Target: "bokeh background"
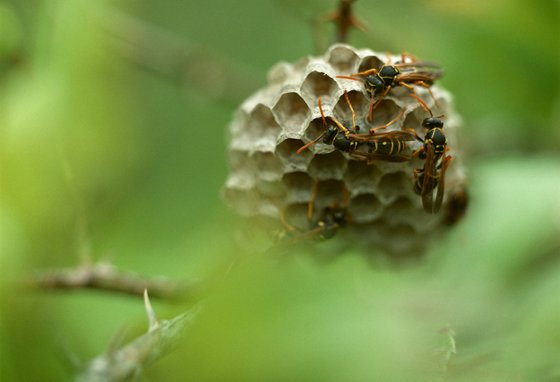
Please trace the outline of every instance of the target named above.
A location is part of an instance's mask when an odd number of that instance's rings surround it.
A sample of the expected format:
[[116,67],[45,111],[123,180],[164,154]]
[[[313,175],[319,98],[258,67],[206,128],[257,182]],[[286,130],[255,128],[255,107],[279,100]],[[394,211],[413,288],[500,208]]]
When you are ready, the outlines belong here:
[[[107,350],[119,332],[121,344],[145,331],[147,324],[141,299],[94,291],[46,292],[29,289],[29,277],[39,269],[76,266],[85,258],[110,261],[122,269],[183,280],[212,280],[205,294],[205,310],[174,353],[144,371],[144,380],[164,380],[479,381],[560,381],[560,4],[553,0],[442,1],[432,0],[357,1],[355,10],[369,30],[351,33],[350,43],[379,51],[406,52],[443,64],[447,72],[441,83],[455,95],[456,107],[464,119],[462,147],[467,160],[472,205],[464,221],[440,239],[423,262],[408,267],[370,267],[362,254],[345,253],[328,264],[319,264],[296,250],[286,261],[272,262],[233,244],[238,219],[225,208],[219,196],[227,172],[225,131],[236,105],[266,82],[266,71],[278,61],[292,61],[325,49],[334,34],[333,26],[315,20],[336,6],[335,1],[319,0],[94,1],[16,0],[0,2],[0,381],[68,380],[75,374],[70,358],[86,361]],[[177,302],[153,301],[160,318],[169,318],[189,307],[193,300]]]

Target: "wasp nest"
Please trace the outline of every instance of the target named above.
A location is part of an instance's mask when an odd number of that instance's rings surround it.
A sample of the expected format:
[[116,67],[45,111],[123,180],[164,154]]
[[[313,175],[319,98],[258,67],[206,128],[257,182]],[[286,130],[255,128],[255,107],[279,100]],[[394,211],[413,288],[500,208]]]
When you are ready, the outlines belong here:
[[[381,67],[386,62],[397,62],[401,58],[376,53],[368,49],[359,50],[347,45],[338,44],[331,47],[323,56],[306,58],[295,64],[280,63],[271,70],[268,77],[269,84],[246,100],[237,111],[230,127],[230,174],[226,182],[224,194],[227,203],[239,214],[302,233],[312,231],[324,210],[334,206],[344,210],[348,222],[336,235],[345,243],[395,255],[420,255],[432,238],[441,234],[441,228],[461,215],[465,181],[463,168],[457,152],[458,145],[456,134],[460,121],[451,108],[451,95],[436,85],[431,87],[435,100],[424,87],[415,86],[415,92],[437,115],[444,114],[444,131],[448,140],[448,152],[453,158],[445,177],[445,197],[439,214],[429,214],[424,211],[421,198],[414,190],[415,177],[412,170],[422,167],[423,161],[417,158],[398,163],[381,160],[365,161],[320,140],[299,153],[298,149],[323,134],[326,130],[318,104],[320,98],[325,117],[334,117],[345,126],[351,126],[352,115],[345,96],[345,90],[356,114],[356,125],[368,129],[396,119],[385,131],[412,129],[422,138],[427,134],[421,123],[429,115],[403,86],[394,87],[378,104],[373,115],[373,124],[368,121],[370,99],[362,82],[336,77]],[[407,143],[410,153],[422,146],[420,140]]]

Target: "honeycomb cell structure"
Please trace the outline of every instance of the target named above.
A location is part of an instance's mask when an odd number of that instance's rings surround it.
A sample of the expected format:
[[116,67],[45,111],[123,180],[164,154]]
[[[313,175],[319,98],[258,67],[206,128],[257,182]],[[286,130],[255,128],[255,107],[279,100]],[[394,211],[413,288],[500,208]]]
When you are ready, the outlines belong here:
[[[431,87],[433,99],[426,88],[415,86],[415,92],[436,115],[444,115],[444,131],[448,140],[448,152],[453,158],[445,177],[446,192],[440,213],[431,215],[424,211],[420,196],[414,192],[414,169],[422,168],[423,160],[416,158],[401,163],[379,160],[365,161],[317,139],[327,130],[318,107],[320,98],[325,118],[334,117],[346,127],[352,127],[352,115],[345,93],[355,113],[356,125],[360,133],[395,120],[385,131],[412,129],[422,138],[426,132],[421,123],[429,115],[403,86],[394,87],[375,107],[372,123],[368,119],[370,100],[362,81],[337,78],[373,68],[379,69],[384,63],[398,61],[400,56],[389,56],[366,49],[358,49],[342,43],[330,47],[323,56],[305,58],[294,64],[279,63],[268,74],[268,85],[248,98],[236,112],[229,130],[229,158],[230,172],[224,188],[224,197],[228,205],[238,213],[255,221],[267,222],[262,227],[273,227],[301,234],[315,230],[323,210],[334,207],[344,210],[348,223],[337,232],[336,239],[350,247],[362,247],[365,253],[383,253],[398,257],[418,256],[423,254],[427,246],[446,229],[445,218],[447,205],[455,193],[465,192],[466,181],[457,139],[460,119],[453,110],[451,94],[436,84]],[[422,142],[414,140],[408,143],[406,150],[408,154],[422,146]],[[299,153],[297,149],[314,140],[318,141]]]

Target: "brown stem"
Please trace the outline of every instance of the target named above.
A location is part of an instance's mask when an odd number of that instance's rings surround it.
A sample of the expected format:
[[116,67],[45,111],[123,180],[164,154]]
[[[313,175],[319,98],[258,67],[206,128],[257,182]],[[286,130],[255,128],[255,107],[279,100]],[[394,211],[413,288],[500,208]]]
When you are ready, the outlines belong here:
[[93,289],[126,294],[141,296],[144,290],[148,289],[152,297],[167,299],[173,299],[179,297],[184,291],[184,286],[176,282],[172,282],[163,278],[154,278],[148,279],[134,273],[120,270],[110,264],[102,263],[86,265],[77,268],[61,269],[56,269],[39,272],[33,277],[33,284],[37,287],[44,289],[69,290],[84,289]]
[[353,16],[352,5],[356,0],[339,0],[339,5],[338,10],[331,14],[329,18],[335,23],[336,27],[336,42],[343,43],[347,43],[349,31],[352,27],[363,30],[365,29],[362,22],[360,20]]

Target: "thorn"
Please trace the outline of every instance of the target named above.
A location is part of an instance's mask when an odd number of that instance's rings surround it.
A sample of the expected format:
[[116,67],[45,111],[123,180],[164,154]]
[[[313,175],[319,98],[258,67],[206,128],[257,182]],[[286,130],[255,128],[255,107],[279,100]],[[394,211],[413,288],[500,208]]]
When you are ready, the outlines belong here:
[[149,322],[149,327],[148,332],[151,332],[159,327],[159,323],[158,321],[154,310],[149,299],[148,293],[147,289],[144,289],[144,303]]

